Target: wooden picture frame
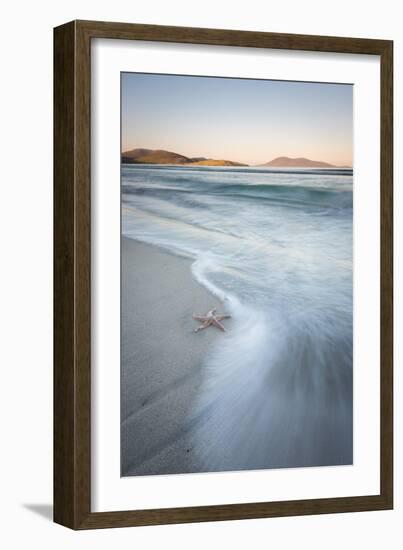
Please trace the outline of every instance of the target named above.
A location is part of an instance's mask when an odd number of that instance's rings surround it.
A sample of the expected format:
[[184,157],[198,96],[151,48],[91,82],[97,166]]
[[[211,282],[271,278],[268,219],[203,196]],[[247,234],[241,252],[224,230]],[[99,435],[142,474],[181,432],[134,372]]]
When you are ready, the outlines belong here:
[[[392,199],[393,195],[393,42],[383,40],[283,34],[86,21],[73,21],[54,29],[54,341],[54,521],[73,529],[86,529],[239,519],[391,509],[393,505],[393,373],[392,367],[393,327],[392,287],[393,283]],[[90,114],[91,42],[93,38],[104,38],[290,50],[363,54],[380,56],[381,76],[381,160],[381,368],[381,449],[380,494],[365,496],[159,509],[101,512],[91,513],[91,390],[91,280]]]

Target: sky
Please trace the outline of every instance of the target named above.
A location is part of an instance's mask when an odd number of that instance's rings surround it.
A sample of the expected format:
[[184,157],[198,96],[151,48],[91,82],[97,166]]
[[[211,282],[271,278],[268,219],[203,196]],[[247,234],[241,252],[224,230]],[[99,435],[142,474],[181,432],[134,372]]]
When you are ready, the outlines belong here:
[[327,162],[340,166],[353,166],[353,86],[346,84],[333,84],[227,78],[129,73],[122,73],[122,151],[138,148],[164,149],[190,157],[203,157],[235,161],[253,165],[267,162],[278,156],[301,157]]

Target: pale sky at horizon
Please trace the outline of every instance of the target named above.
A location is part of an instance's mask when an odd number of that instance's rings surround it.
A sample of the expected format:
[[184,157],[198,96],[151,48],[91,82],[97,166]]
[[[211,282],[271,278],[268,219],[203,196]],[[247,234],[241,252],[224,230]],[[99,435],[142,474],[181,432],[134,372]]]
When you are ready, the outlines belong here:
[[145,74],[141,73],[122,73],[122,151],[137,148],[164,149],[191,157],[199,156],[236,161],[251,164],[265,163],[279,156],[304,157],[337,165],[353,165],[353,85],[242,79]]

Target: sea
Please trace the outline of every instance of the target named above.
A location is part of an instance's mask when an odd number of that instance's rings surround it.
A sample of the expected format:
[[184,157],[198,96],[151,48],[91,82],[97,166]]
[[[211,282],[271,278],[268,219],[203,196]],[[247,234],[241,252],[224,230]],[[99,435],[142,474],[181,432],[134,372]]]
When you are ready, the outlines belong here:
[[189,422],[195,424],[194,450],[203,471],[346,465],[353,464],[353,171],[349,169],[275,169],[263,167],[194,167],[159,165],[122,165],[122,234],[128,237],[151,244],[191,260],[191,272],[195,280],[223,302],[222,310],[232,316],[231,329],[206,353],[203,382]]

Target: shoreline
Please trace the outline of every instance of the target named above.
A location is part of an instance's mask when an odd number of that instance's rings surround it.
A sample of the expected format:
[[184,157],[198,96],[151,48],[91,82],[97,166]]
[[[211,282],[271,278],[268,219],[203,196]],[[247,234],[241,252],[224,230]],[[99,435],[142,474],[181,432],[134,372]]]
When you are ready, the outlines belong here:
[[189,421],[201,381],[204,360],[217,338],[225,336],[214,327],[195,333],[198,323],[192,319],[192,312],[203,314],[213,307],[222,308],[221,302],[192,278],[191,268],[192,260],[171,254],[155,246],[142,243],[122,236],[121,357],[121,476],[184,473],[197,471],[197,459],[192,452],[192,429]]

